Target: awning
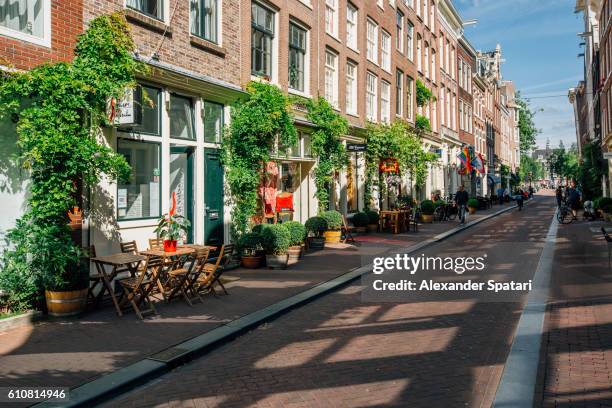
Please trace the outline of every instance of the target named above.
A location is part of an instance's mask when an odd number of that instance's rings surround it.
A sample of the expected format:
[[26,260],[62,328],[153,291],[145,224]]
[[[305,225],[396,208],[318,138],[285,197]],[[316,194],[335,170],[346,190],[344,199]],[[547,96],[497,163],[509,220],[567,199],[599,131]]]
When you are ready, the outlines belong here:
[[491,184],[494,184],[501,183],[501,178],[498,176],[492,175],[488,174],[490,175],[487,175],[487,178]]

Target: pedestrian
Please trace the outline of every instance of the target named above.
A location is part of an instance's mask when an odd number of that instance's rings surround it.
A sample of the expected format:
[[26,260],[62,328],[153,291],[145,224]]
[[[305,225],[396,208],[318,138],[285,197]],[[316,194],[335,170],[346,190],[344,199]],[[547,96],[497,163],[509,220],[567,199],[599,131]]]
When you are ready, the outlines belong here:
[[466,219],[466,208],[469,197],[468,193],[464,190],[464,186],[465,185],[461,184],[455,196],[455,202],[457,206],[459,219],[461,224],[464,224]]
[[498,199],[499,203],[499,205],[503,205],[504,195],[504,189],[500,186],[497,190]]
[[524,191],[519,187],[517,195],[515,196],[519,211],[522,211],[524,202]]
[[573,215],[573,219],[577,221],[577,212],[580,206],[581,194],[579,189],[577,188],[575,180],[571,180],[571,188],[568,189],[567,200]]
[[528,190],[529,194],[529,199],[533,198],[534,190],[534,189],[531,185]]
[[556,195],[557,207],[560,209],[563,198],[563,190],[561,186],[558,186],[555,194]]

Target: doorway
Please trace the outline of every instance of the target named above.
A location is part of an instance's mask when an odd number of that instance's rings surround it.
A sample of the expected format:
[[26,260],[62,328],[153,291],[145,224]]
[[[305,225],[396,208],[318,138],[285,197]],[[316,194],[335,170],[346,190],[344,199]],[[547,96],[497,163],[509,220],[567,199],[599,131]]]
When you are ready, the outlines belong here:
[[220,155],[218,149],[208,148],[204,148],[205,164],[205,184],[204,188],[205,222],[204,229],[205,233],[204,238],[206,245],[219,246],[224,244],[224,213],[223,168],[220,161]]
[[170,194],[176,193],[176,213],[183,216],[190,221],[191,227],[188,231],[186,237],[186,243],[193,243],[194,221],[194,148],[183,146],[171,146],[170,151]]

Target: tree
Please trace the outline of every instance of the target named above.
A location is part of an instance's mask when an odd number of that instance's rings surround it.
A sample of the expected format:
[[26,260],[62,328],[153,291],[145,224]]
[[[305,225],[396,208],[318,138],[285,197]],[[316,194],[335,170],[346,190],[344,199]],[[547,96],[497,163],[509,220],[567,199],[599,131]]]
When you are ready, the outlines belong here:
[[543,165],[531,157],[527,155],[522,155],[521,160],[520,167],[518,172],[521,180],[526,180],[528,177],[532,180],[537,180],[545,178],[545,170]]
[[520,147],[521,155],[526,156],[531,152],[536,145],[536,138],[540,131],[535,125],[534,118],[536,113],[530,107],[528,102],[520,97],[520,93],[518,91],[515,99],[519,112],[519,125]]

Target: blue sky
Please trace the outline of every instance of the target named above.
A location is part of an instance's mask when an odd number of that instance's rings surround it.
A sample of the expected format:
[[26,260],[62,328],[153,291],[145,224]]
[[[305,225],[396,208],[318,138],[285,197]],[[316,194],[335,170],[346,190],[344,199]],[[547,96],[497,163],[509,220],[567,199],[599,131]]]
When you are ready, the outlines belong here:
[[[566,96],[569,88],[575,86],[583,75],[583,60],[576,55],[583,51],[579,48],[580,39],[576,34],[584,30],[582,15],[574,13],[575,0],[455,0],[454,4],[464,19],[478,19],[478,25],[465,27],[466,36],[477,50],[492,50],[499,42],[505,61],[502,68],[503,79],[513,80],[523,96],[532,96],[531,105],[534,110],[544,109],[536,115],[536,126],[542,131],[537,140],[539,146],[544,147],[547,138],[550,138],[551,146],[557,147],[562,139],[566,147],[575,142],[576,138],[573,110]],[[560,97],[547,97],[555,95],[564,95]]]

